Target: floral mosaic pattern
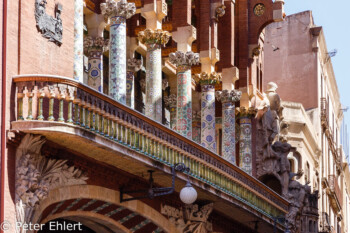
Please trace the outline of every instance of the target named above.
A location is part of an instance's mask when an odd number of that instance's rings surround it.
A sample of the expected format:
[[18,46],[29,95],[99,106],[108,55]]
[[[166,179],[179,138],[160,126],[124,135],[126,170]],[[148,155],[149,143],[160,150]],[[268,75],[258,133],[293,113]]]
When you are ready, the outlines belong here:
[[201,106],[201,145],[211,151],[215,153],[216,153],[216,144],[215,121],[215,87],[212,85],[202,85]]
[[102,50],[96,49],[89,51],[89,55],[88,72],[88,85],[96,90],[100,91],[101,93],[103,90],[103,63]]
[[251,134],[252,128],[252,124],[250,116],[245,116],[240,118],[240,138],[239,142],[240,148],[240,154],[239,152],[240,157],[240,161],[239,165],[242,170],[251,175],[252,175],[252,138]]
[[162,71],[161,48],[159,44],[147,44],[146,67],[146,115],[155,121],[162,122]]
[[83,0],[74,0],[74,5],[75,9],[74,14],[74,71],[73,75],[74,79],[78,81],[83,82],[84,69],[83,58],[83,48],[84,50],[83,39],[84,41],[83,34],[84,30],[83,29],[84,24],[83,23],[83,11],[84,5]]
[[192,137],[192,83],[191,70],[189,66],[178,67],[177,78],[177,105],[177,117],[176,115],[177,123],[177,131],[182,135],[186,137],[191,139]]
[[116,17],[111,17],[110,38],[110,57],[109,62],[110,62],[109,93],[110,96],[117,101],[123,104],[126,104],[126,17],[114,16]]
[[222,149],[223,157],[231,163],[236,165],[236,149],[235,142],[236,144],[235,137],[235,104],[232,102],[226,102],[228,103],[223,103],[222,108],[223,106],[223,130],[222,128],[223,136],[223,142]]

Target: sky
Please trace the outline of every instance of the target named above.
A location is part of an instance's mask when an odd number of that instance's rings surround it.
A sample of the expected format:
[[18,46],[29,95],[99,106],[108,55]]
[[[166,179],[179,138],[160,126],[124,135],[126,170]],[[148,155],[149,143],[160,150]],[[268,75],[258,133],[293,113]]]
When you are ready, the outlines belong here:
[[287,15],[288,15],[308,10],[311,10],[313,14],[315,25],[324,27],[323,28],[326,39],[327,47],[329,51],[336,49],[338,52],[336,56],[332,58],[332,62],[341,98],[341,102],[344,107],[349,107],[348,111],[344,113],[345,121],[348,126],[348,131],[350,131],[350,55],[350,16],[349,12],[350,6],[350,0],[285,0],[285,10]]

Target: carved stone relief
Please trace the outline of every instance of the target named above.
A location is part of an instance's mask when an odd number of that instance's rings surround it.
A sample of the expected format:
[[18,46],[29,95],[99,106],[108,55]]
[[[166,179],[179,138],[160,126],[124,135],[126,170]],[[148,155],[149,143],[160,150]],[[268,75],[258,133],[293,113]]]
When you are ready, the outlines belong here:
[[188,205],[182,209],[178,209],[174,207],[163,205],[161,207],[161,213],[168,217],[169,221],[176,225],[179,230],[184,233],[206,233],[213,232],[212,223],[208,222],[208,218],[211,213],[213,209],[213,203],[200,207],[197,205]]
[[38,29],[42,34],[44,38],[50,39],[48,40],[57,44],[57,45],[61,45],[62,43],[62,39],[63,29],[61,16],[62,10],[62,6],[61,4],[57,4],[55,10],[55,18],[54,18],[46,13],[46,9],[47,1],[45,0],[35,0],[35,11],[36,25]]
[[[30,223],[34,212],[40,201],[47,198],[49,191],[55,188],[72,185],[86,184],[87,176],[80,170],[72,166],[68,166],[66,160],[61,160],[51,159],[41,155],[41,149],[46,140],[41,135],[35,135],[27,134],[22,140],[16,152],[16,182],[15,186],[16,190],[16,214],[17,222],[26,223]],[[22,233],[26,232],[26,229],[18,228],[15,232]]]

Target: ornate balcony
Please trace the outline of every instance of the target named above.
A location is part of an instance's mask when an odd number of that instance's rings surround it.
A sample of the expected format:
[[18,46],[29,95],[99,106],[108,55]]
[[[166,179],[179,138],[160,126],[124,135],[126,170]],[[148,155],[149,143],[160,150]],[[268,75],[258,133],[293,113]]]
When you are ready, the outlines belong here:
[[[219,195],[223,199],[261,216],[268,222],[273,223],[273,217],[285,215],[288,211],[288,202],[263,184],[234,165],[189,139],[133,110],[105,95],[85,85],[68,78],[49,76],[29,75],[25,76],[17,76],[13,78],[17,88],[17,118],[12,123],[12,129],[27,133],[31,133],[44,135],[47,139],[74,151],[79,149],[79,153],[84,154],[102,162],[112,165],[132,173],[141,169],[148,170],[146,166],[156,168],[170,174],[170,167],[176,163],[183,162],[191,169],[190,176],[194,185],[200,188],[199,193]],[[166,186],[171,180],[165,177],[159,184]],[[178,174],[179,179],[186,180],[186,175]]]

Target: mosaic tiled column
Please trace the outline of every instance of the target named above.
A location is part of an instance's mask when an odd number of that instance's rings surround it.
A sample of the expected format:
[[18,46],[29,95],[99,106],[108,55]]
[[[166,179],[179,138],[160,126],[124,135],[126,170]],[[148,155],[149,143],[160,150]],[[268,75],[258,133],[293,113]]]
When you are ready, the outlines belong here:
[[220,80],[220,75],[213,73],[209,75],[203,72],[199,77],[199,81],[201,85],[202,92],[201,97],[201,145],[211,151],[215,153],[217,152],[216,145],[215,118],[215,86]]
[[222,114],[223,118],[222,133],[223,131],[222,140],[222,157],[231,163],[236,165],[236,142],[235,137],[236,139],[235,126],[235,102],[239,101],[242,93],[240,91],[232,90],[230,91],[226,90],[216,92],[216,96],[218,100],[222,102]]
[[74,67],[74,71],[73,75],[74,79],[80,82],[83,82],[84,69],[83,52],[84,47],[83,43],[84,37],[84,18],[83,14],[84,6],[84,1],[82,0],[74,0]]
[[170,38],[170,34],[168,32],[158,29],[154,31],[150,29],[146,29],[146,30],[139,33],[138,38],[141,43],[146,44],[147,48],[146,63],[146,108],[145,115],[158,122],[162,122],[162,66],[161,45],[167,44]]
[[123,0],[116,2],[113,0],[107,0],[106,3],[102,3],[101,6],[102,14],[104,14],[106,18],[109,18],[110,22],[110,51],[109,66],[110,70],[109,83],[109,94],[112,98],[121,103],[126,104],[126,65],[127,67],[126,60],[126,19],[132,17],[136,12],[136,8],[134,3],[129,3],[125,0]]
[[193,111],[192,132],[192,140],[200,144],[201,142],[201,112],[197,112]]
[[142,61],[138,59],[134,59],[134,58],[128,60],[128,68],[126,80],[126,103],[129,107],[134,109],[135,107],[135,95],[134,93],[135,85],[134,81],[135,77],[135,72],[137,72],[141,69],[142,63]]
[[103,92],[103,50],[106,45],[107,45],[108,41],[105,41],[103,37],[91,38],[93,37],[89,36],[84,39],[84,47],[88,54],[88,82],[87,84],[94,89]]
[[177,66],[177,101],[176,120],[177,118],[176,128],[179,133],[180,134],[188,138],[192,139],[192,83],[191,66],[199,64],[199,54],[190,51],[185,53],[178,51],[175,53],[171,53],[169,57],[171,62]]
[[245,108],[241,108],[240,111],[239,119],[240,125],[239,148],[239,166],[242,170],[251,175],[252,175],[253,160],[252,157],[252,119],[255,115],[255,111],[252,109],[246,110]]
[[165,95],[164,99],[166,107],[168,107],[170,111],[170,127],[172,130],[176,130],[176,116],[177,100],[177,96],[174,94],[170,94],[172,95],[166,96]]

